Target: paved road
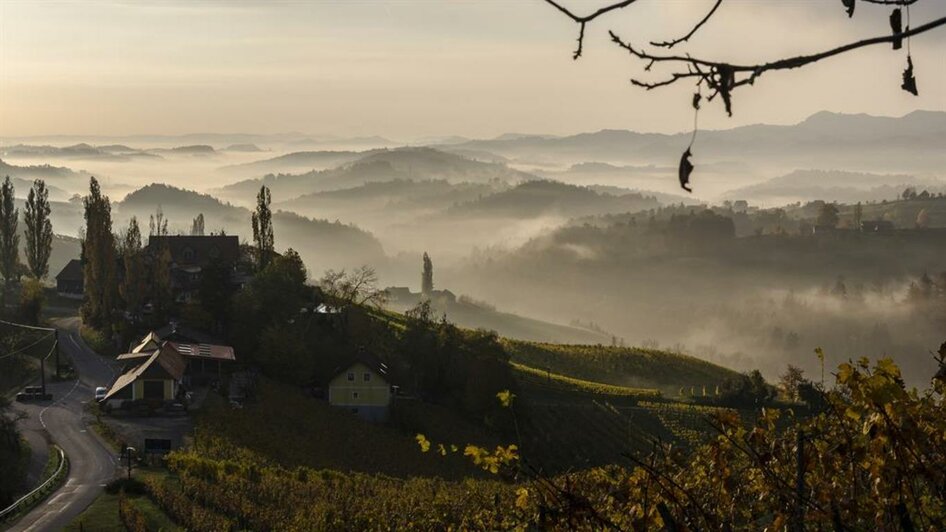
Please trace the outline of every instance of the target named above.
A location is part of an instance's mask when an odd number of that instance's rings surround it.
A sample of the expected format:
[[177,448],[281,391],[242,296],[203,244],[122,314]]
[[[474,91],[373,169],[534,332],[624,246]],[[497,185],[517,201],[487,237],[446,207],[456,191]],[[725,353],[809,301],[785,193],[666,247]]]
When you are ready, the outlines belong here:
[[104,485],[116,475],[118,464],[113,452],[106,447],[88,424],[90,420],[84,405],[92,398],[95,386],[107,386],[113,378],[114,370],[99,356],[83,345],[78,336],[78,318],[63,318],[55,322],[60,331],[61,354],[66,354],[72,361],[80,376],[79,380],[47,384],[54,397],[54,402],[20,405],[29,416],[23,423],[22,430],[41,433],[45,430],[54,441],[64,449],[70,460],[70,472],[66,483],[55,493],[12,526],[11,531],[60,531],[85,509],[101,492]]

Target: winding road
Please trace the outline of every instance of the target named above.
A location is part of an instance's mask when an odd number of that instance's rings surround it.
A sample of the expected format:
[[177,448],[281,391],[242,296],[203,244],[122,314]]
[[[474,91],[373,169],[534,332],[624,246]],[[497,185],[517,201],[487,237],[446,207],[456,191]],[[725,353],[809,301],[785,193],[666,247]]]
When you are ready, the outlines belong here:
[[[91,417],[85,410],[86,403],[93,399],[95,386],[106,386],[113,380],[115,372],[108,362],[83,344],[78,334],[79,318],[54,319],[54,326],[59,329],[60,353],[70,358],[80,377],[73,381],[47,383],[47,388],[53,395],[53,402],[17,404],[29,417],[20,423],[23,432],[34,432],[49,438],[64,450],[70,461],[69,475],[64,485],[30,512],[11,525],[10,531],[61,531],[100,494],[105,484],[115,477],[119,465],[113,451],[107,448],[90,425]],[[29,442],[46,441],[28,435]]]

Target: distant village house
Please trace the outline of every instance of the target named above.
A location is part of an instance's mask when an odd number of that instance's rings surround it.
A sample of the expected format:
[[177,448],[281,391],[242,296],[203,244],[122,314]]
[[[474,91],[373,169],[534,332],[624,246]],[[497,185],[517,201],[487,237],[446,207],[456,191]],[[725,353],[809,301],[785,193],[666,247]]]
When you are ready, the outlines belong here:
[[347,409],[365,419],[371,421],[382,421],[388,418],[390,404],[392,399],[392,388],[387,376],[387,366],[373,356],[363,353],[358,356],[356,361],[349,366],[340,370],[330,382],[328,388],[328,400],[331,405]]

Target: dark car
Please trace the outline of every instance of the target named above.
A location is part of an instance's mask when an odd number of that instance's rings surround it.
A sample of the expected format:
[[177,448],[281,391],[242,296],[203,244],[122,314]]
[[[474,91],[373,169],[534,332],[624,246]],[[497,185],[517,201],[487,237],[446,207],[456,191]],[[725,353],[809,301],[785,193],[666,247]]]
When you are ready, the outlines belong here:
[[52,393],[43,393],[43,388],[40,386],[26,386],[21,393],[16,394],[16,400],[22,402],[31,401],[52,400]]

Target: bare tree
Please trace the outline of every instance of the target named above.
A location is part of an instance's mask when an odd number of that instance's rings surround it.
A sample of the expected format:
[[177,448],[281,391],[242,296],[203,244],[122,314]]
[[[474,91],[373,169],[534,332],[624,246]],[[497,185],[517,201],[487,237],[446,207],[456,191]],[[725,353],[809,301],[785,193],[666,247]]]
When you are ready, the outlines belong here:
[[345,270],[327,270],[320,282],[320,286],[324,292],[345,306],[356,305],[369,305],[377,308],[383,306],[387,299],[387,292],[377,287],[378,279],[374,268],[365,265],[349,273]]

